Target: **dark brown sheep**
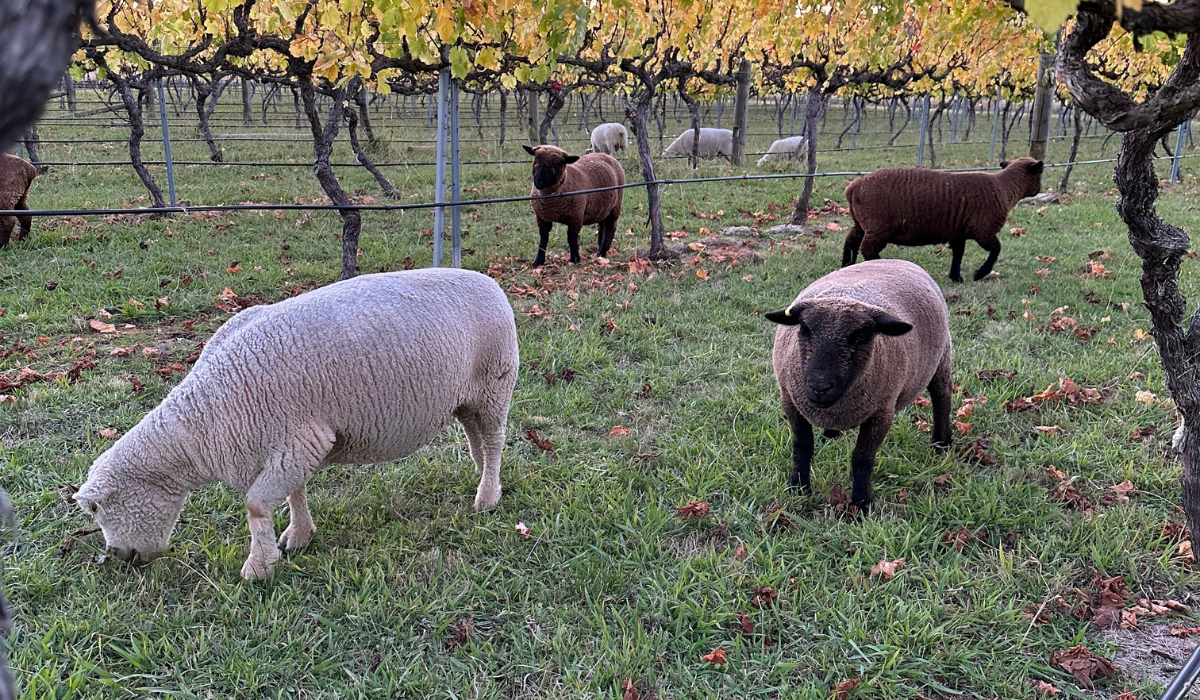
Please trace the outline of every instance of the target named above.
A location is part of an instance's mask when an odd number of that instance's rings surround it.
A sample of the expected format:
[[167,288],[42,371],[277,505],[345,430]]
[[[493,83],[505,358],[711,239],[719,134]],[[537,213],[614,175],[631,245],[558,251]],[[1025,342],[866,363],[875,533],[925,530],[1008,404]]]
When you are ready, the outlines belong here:
[[788,486],[808,489],[814,446],[812,426],[824,428],[827,435],[859,426],[858,440],[851,456],[852,504],[865,512],[871,503],[871,477],[877,453],[896,415],[928,388],[932,401],[933,423],[932,438],[935,448],[946,449],[950,446],[951,368],[952,349],[947,308],[940,288],[922,268],[904,260],[875,260],[837,270],[811,283],[787,308],[765,314],[765,318],[777,324],[772,364],[781,394],[783,411],[793,432],[793,464]]
[[1039,194],[1044,164],[1031,158],[1021,158],[1004,164],[1000,173],[946,173],[923,168],[883,169],[858,178],[847,186],[845,193],[855,225],[845,238],[842,267],[854,264],[860,248],[865,260],[875,260],[888,243],[907,246],[950,244],[953,255],[949,278],[961,283],[960,267],[966,241],[974,240],[990,254],[973,276],[977,281],[991,273],[1001,249],[998,235],[1010,211],[1020,199]]
[[[37,173],[34,166],[22,159],[9,154],[0,154],[0,210],[12,210],[29,209],[26,200],[28,190]],[[0,216],[0,247],[7,245],[19,218],[22,236],[17,236],[15,240],[19,240],[23,237],[28,237],[31,231],[32,221],[31,216]]]
[[[571,263],[580,263],[578,236],[584,225],[598,224],[598,256],[605,257],[613,241],[623,199],[623,190],[615,189],[576,196],[531,201],[531,205],[538,222],[540,241],[534,267],[544,265],[549,234],[554,222],[568,226],[568,242]],[[625,184],[625,173],[620,163],[610,155],[599,153],[572,156],[557,147],[545,145],[534,147],[526,145],[524,149],[534,157],[532,169],[533,181],[532,196],[611,187]]]

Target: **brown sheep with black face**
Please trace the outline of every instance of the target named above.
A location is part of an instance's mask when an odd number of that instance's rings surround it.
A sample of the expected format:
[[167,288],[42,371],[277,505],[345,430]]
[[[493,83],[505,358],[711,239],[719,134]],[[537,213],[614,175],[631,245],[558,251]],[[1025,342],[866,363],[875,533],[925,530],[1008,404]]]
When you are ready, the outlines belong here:
[[788,486],[808,489],[814,445],[812,426],[824,428],[827,435],[859,426],[858,440],[851,456],[852,504],[865,512],[871,504],[871,477],[877,453],[896,414],[928,389],[932,400],[933,418],[932,442],[941,451],[950,446],[951,346],[947,308],[940,288],[921,267],[903,260],[874,260],[837,270],[811,283],[787,308],[765,314],[765,318],[778,324],[772,360],[785,414],[793,432],[793,464]]
[[[37,173],[34,166],[22,159],[9,154],[0,154],[0,210],[29,210],[26,199],[29,188]],[[0,216],[0,247],[7,245],[10,240],[12,232],[19,219],[21,235],[15,237],[16,241],[31,234],[32,220],[30,216]]]
[[[531,205],[538,222],[540,240],[534,268],[544,264],[549,234],[554,222],[567,225],[571,263],[580,263],[578,239],[581,228],[586,225],[598,224],[598,255],[605,258],[613,241],[623,199],[623,189],[615,189],[574,196],[531,201]],[[625,185],[625,173],[619,162],[609,154],[597,153],[573,156],[554,146],[544,145],[533,147],[526,145],[525,150],[534,157],[532,169],[533,181],[532,196],[544,195]]]
[[906,246],[949,244],[953,255],[949,278],[961,283],[960,267],[967,240],[974,240],[990,254],[973,276],[977,281],[991,273],[1001,248],[998,235],[1012,209],[1020,199],[1039,194],[1044,166],[1042,162],[1026,157],[1002,164],[1000,173],[947,173],[924,168],[884,169],[863,176],[850,183],[845,192],[849,208],[855,224],[845,238],[842,267],[854,264],[860,249],[865,260],[875,260],[888,243]]

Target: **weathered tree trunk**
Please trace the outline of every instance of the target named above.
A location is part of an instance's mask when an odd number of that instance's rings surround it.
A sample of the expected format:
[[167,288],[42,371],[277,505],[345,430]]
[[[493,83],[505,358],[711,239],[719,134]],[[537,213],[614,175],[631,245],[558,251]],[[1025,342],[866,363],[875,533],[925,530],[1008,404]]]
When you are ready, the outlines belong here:
[[252,86],[249,80],[242,76],[241,81],[242,111],[243,125],[250,125],[253,119],[252,106]]
[[501,87],[500,92],[499,117],[499,144],[503,145],[505,141],[506,131],[507,96],[507,90]]
[[294,128],[299,129],[303,127],[304,111],[301,105],[300,94],[298,89],[292,86],[291,90],[294,101],[294,115],[295,119],[294,124]]
[[211,130],[210,119],[216,108],[220,94],[226,84],[217,77],[211,84],[197,78],[192,80],[196,94],[196,106],[199,123],[199,128],[210,150],[210,161],[215,162],[224,162],[222,150],[217,144]]
[[1082,110],[1076,108],[1073,109],[1074,133],[1072,143],[1063,176],[1059,184],[1059,192],[1066,192],[1070,177],[1073,170],[1082,133]]
[[372,159],[365,153],[360,144],[357,133],[358,117],[355,110],[346,110],[345,115],[347,122],[351,147],[359,162],[371,173],[387,196],[393,198],[399,198],[399,194],[374,163]]
[[142,161],[140,149],[141,141],[144,135],[144,127],[142,116],[141,101],[134,96],[129,82],[113,71],[109,71],[109,78],[117,88],[120,95],[130,121],[130,127],[129,148],[132,166],[153,198],[153,207],[162,208],[166,206],[161,190],[153,180]]
[[817,171],[817,139],[819,128],[819,121],[824,114],[826,102],[824,96],[819,87],[811,87],[806,102],[804,132],[807,150],[807,166],[806,171],[811,177],[805,177],[802,192],[795,206],[790,222],[794,225],[803,225],[807,221],[809,205],[814,187],[815,179],[812,175]]
[[913,115],[913,111],[906,100],[901,100],[906,112],[906,116],[904,121],[900,128],[895,131],[887,143],[887,146],[893,146],[898,137],[903,133],[911,121]]
[[[338,181],[330,163],[333,145],[344,116],[345,88],[334,89],[332,104],[329,114],[323,127],[316,103],[316,91],[308,75],[300,80],[300,91],[305,113],[311,126],[314,148],[314,173],[323,190],[335,206],[344,206],[352,204]],[[349,279],[356,274],[358,242],[361,226],[361,215],[357,209],[340,209],[339,213],[343,223],[342,232],[342,267],[339,280]]]
[[637,143],[639,157],[643,178],[646,183],[650,232],[650,245],[646,256],[651,259],[664,259],[672,256],[665,244],[665,232],[662,221],[660,192],[654,169],[647,123],[653,100],[654,94],[651,89],[644,88],[635,94],[633,104],[626,97],[626,116],[630,121]]
[[22,139],[27,155],[27,159],[36,169],[40,173],[45,173],[49,168],[42,166],[40,160],[37,150],[40,143],[40,138],[37,125],[35,121],[26,131]]
[[699,166],[699,157],[701,138],[701,132],[699,103],[686,92],[686,79],[682,77],[679,81],[678,88],[679,95],[687,105],[691,118],[691,125],[693,132],[693,145],[691,154],[689,156],[689,162],[695,171]]
[[361,120],[364,132],[370,142],[375,142],[376,138],[372,126],[370,119],[369,106],[369,94],[367,86],[363,85],[360,89],[356,90],[353,94],[358,113]]
[[550,90],[547,93],[548,97],[544,114],[538,129],[538,142],[543,144],[546,143],[548,133],[550,132],[551,126],[560,110],[565,106],[565,99],[562,91]]

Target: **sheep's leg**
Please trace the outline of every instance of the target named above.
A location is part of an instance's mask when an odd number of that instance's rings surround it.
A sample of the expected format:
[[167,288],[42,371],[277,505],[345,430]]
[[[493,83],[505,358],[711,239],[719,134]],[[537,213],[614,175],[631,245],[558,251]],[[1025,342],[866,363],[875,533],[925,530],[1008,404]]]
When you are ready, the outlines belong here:
[[289,525],[279,537],[278,544],[286,550],[291,551],[307,546],[315,529],[308,506],[306,498],[306,487],[302,486],[287,496],[290,514],[290,520]]
[[[20,236],[13,240],[26,240],[31,236],[32,226],[32,216],[25,215],[16,217],[20,224]],[[24,210],[30,210],[26,200],[26,195],[23,195],[18,201],[13,209]]]
[[856,222],[846,237],[843,248],[843,252],[842,267],[846,267],[856,262],[865,233],[861,226]]
[[951,353],[947,349],[928,387],[932,405],[933,418],[932,441],[933,446],[940,451],[948,450],[952,437],[950,418],[952,385],[951,364]]
[[11,233],[17,222],[17,218],[10,216],[0,217],[0,248],[6,245],[10,242]]
[[550,232],[553,226],[553,222],[538,219],[539,234],[540,238],[538,252],[532,267],[539,267],[543,265],[545,261],[546,251]]
[[504,452],[504,427],[509,415],[508,399],[504,398],[495,406],[461,413],[458,419],[467,430],[467,438],[470,443],[470,455],[481,468],[482,473],[479,482],[479,489],[475,491],[475,510],[484,511],[496,504],[500,497],[500,457]]
[[572,225],[568,225],[568,231],[567,235],[570,252],[570,262],[577,264],[581,262],[581,258],[579,254],[579,235],[581,230],[581,226]]
[[872,260],[879,259],[881,251],[887,246],[887,240],[881,237],[870,239],[866,239],[861,245],[861,252],[864,260]]
[[608,252],[614,240],[617,221],[617,216],[613,215],[602,221],[598,226],[598,255],[601,257],[607,257]]
[[965,249],[965,240],[961,239],[956,241],[952,241],[950,244],[952,252],[952,262],[949,276],[952,281],[959,282],[963,282],[960,272],[962,259]]
[[851,459],[852,490],[850,502],[864,514],[869,510],[872,500],[871,479],[878,450],[887,434],[892,422],[892,414],[872,417],[860,427],[858,438]]
[[[332,449],[337,436],[315,429],[310,435],[294,435],[288,450],[280,452],[259,474],[246,493],[248,524],[251,535],[250,553],[241,571],[243,577],[249,580],[265,578],[269,575],[280,555],[277,544],[272,515],[274,509],[292,496],[298,491],[303,495],[305,485]],[[302,510],[307,513],[306,501]]]
[[1001,244],[998,238],[994,237],[980,241],[978,241],[980,246],[986,250],[989,254],[983,265],[974,273],[974,280],[978,281],[989,275],[998,258],[1001,248]]
[[788,479],[789,488],[798,488],[809,491],[811,487],[810,477],[812,460],[814,449],[814,440],[812,426],[796,409],[786,397],[783,402],[783,410],[792,430],[793,466]]

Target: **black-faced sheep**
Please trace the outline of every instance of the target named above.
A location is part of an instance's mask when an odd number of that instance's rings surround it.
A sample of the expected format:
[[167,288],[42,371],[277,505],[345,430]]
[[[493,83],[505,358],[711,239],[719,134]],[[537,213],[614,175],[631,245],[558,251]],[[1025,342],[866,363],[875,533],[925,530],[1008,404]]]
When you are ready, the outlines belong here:
[[883,169],[861,177],[847,185],[845,193],[855,225],[845,238],[842,267],[855,263],[860,248],[865,260],[876,259],[888,243],[907,246],[949,244],[953,255],[950,278],[961,283],[960,267],[966,241],[974,240],[990,254],[973,276],[977,281],[991,273],[1001,249],[998,235],[1010,211],[1020,199],[1038,194],[1041,184],[1044,164],[1031,158],[1021,158],[1004,165],[1000,173],[946,173],[923,168]]
[[793,136],[791,137],[775,140],[771,145],[768,151],[757,162],[757,166],[762,166],[767,162],[779,160],[789,160],[799,158],[806,141],[805,136]]
[[865,511],[871,503],[871,477],[877,453],[897,412],[910,404],[927,388],[933,403],[932,444],[941,450],[950,446],[951,346],[947,307],[939,287],[921,267],[903,260],[876,260],[837,270],[813,282],[785,309],[768,313],[765,318],[778,324],[772,359],[784,411],[793,433],[793,465],[788,484],[808,489],[814,444],[812,426],[819,426],[828,432],[860,427],[851,459],[852,504]]
[[619,123],[605,123],[597,126],[590,135],[591,152],[612,154],[628,147],[627,131],[624,125]]
[[518,371],[518,347],[512,307],[496,282],[479,273],[449,268],[364,275],[273,304],[245,309],[215,332],[187,377],[154,409],[94,462],[75,499],[101,526],[108,546],[120,559],[153,559],[163,552],[189,492],[217,480],[245,493],[252,543],[242,573],[245,578],[266,577],[279,557],[271,512],[287,499],[292,520],[277,542],[289,550],[306,546],[314,530],[305,495],[306,483],[317,469],[330,464],[387,462],[409,455],[431,440],[455,417],[464,426],[475,466],[482,474],[474,505],[480,511],[492,507],[502,495],[499,474],[509,406]]
[[[554,223],[567,225],[571,263],[580,263],[578,235],[584,225],[598,224],[598,255],[605,258],[613,241],[623,199],[623,189],[613,189],[579,195],[530,201],[538,223],[540,238],[538,251],[533,267],[544,265],[549,235]],[[534,157],[532,169],[533,181],[531,196],[537,196],[625,185],[625,173],[620,163],[610,155],[597,153],[573,156],[556,147],[545,145],[534,147],[526,145],[525,150]]]
[[[700,135],[699,158],[709,158],[718,156],[731,157],[733,148],[733,131],[728,129],[702,128]],[[662,154],[663,158],[686,157],[691,157],[693,151],[694,135],[694,129],[687,129],[668,145]]]
[[[0,154],[0,210],[29,210],[26,198],[30,186],[37,175],[37,169],[25,160],[9,154]],[[13,229],[20,220],[20,234],[14,240],[29,236],[32,228],[32,220],[30,216],[0,216],[0,247],[7,245],[12,237]]]

